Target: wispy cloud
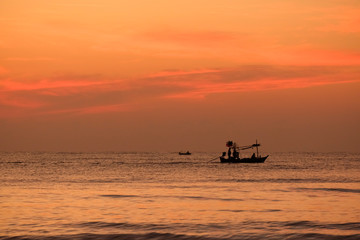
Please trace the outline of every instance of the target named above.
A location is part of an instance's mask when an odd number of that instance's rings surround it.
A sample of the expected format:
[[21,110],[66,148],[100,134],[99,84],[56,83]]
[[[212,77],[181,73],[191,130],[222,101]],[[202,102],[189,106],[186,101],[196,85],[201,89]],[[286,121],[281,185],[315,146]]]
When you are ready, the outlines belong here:
[[181,45],[190,45],[199,47],[210,47],[216,45],[222,44],[230,41],[235,40],[239,41],[239,34],[230,32],[220,31],[195,31],[167,30],[166,29],[162,30],[154,31],[142,33],[139,37],[144,38],[148,41],[151,41],[163,43],[171,43]]
[[43,114],[74,114],[78,115],[95,114],[104,113],[119,112],[130,111],[134,110],[134,107],[129,104],[113,104],[109,105],[105,105],[91,106],[79,108],[73,108],[61,109],[49,111],[44,112]]
[[248,66],[230,70],[205,73],[196,75],[181,75],[168,77],[164,76],[157,79],[156,84],[160,86],[172,86],[174,91],[164,95],[165,98],[203,98],[211,94],[215,94],[258,91],[282,89],[301,88],[324,85],[354,82],[360,81],[360,70],[357,66],[345,67],[313,66],[282,66],[278,67],[266,66]]
[[268,59],[269,63],[281,65],[287,65],[310,66],[308,65],[317,66],[345,66],[349,66],[360,65],[360,52],[354,51],[347,51],[331,50],[317,49],[311,46],[303,45],[298,45],[300,46],[285,47],[278,49],[271,50],[263,55]]
[[192,75],[197,74],[212,73],[219,72],[222,70],[216,69],[200,69],[198,70],[185,71],[179,70],[168,70],[151,74],[146,77],[152,78],[161,77],[179,76],[186,75]]
[[15,61],[24,62],[41,61],[52,61],[56,60],[54,58],[44,57],[34,57],[30,58],[24,57],[8,57],[10,58],[6,58],[3,60],[10,61]]
[[[104,81],[102,76],[88,76],[95,79],[70,80],[50,79],[30,83],[18,82],[7,80],[0,81],[2,97],[0,99],[0,107],[11,109],[32,109],[32,114],[93,114],[122,112],[135,110],[136,106],[143,108],[151,107],[153,103],[162,99],[205,99],[214,94],[220,94],[302,88],[335,84],[342,84],[360,81],[360,68],[356,66],[272,66],[257,65],[259,66],[245,66],[229,69],[205,69],[162,71],[140,78],[129,80]],[[24,114],[31,114],[25,110]]]
[[0,95],[0,107],[3,106],[21,108],[25,108],[36,109],[42,107],[46,105],[47,104],[41,101],[35,100],[20,96],[4,95]]
[[[102,87],[114,84],[115,83],[104,80],[97,80],[93,81],[84,79],[70,79],[72,80],[67,79],[63,80],[57,79],[43,79],[45,80],[27,82],[21,81],[15,81],[8,79],[0,81],[0,92],[32,91],[40,91],[45,94],[54,95],[61,95],[61,93],[72,92],[78,92],[84,90],[88,87]],[[115,82],[117,85],[120,81]]]
[[352,6],[340,6],[335,7],[331,8],[326,8],[322,10],[322,14],[316,18],[319,20],[323,20],[325,23],[320,27],[317,30],[329,32],[350,33],[360,33],[360,8],[355,8]]

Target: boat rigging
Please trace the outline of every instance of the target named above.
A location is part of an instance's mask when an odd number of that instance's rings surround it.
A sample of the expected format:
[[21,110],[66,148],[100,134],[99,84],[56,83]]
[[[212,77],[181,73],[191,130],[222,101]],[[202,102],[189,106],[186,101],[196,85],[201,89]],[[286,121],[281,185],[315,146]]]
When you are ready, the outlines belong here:
[[[256,139],[256,143],[251,145],[239,146],[234,142],[232,141],[227,141],[226,143],[226,147],[228,147],[228,152],[223,152],[222,156],[220,158],[220,162],[223,163],[263,163],[267,159],[269,155],[262,157],[259,153],[258,147],[260,147],[260,144],[259,144]],[[256,149],[256,156],[254,152],[250,158],[241,158],[240,155],[240,151],[246,150],[248,149],[252,149],[255,147]],[[228,155],[227,159],[226,155]]]

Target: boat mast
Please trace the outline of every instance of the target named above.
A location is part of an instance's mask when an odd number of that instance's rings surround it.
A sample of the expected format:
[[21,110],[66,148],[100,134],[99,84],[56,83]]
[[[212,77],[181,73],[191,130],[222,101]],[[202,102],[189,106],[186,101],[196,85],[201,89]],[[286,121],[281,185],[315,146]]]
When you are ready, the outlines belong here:
[[258,148],[258,143],[256,138],[256,147],[257,153],[257,157],[259,157]]

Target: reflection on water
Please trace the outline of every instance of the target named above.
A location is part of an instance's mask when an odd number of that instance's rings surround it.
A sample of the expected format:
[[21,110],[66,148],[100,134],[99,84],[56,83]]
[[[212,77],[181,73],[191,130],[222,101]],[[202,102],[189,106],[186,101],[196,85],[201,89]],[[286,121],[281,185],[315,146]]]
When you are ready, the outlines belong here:
[[180,156],[175,153],[0,153],[0,239],[51,239],[201,239],[360,239],[360,154],[280,153],[273,153],[264,164],[224,164],[207,162],[214,158],[214,154],[196,153],[190,156]]

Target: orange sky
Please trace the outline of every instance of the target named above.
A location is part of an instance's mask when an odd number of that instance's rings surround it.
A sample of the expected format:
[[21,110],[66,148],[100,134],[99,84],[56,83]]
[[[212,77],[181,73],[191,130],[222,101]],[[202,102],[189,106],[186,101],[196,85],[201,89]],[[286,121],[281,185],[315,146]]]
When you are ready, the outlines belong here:
[[241,144],[249,144],[258,138],[264,145],[264,151],[360,151],[360,2],[356,0],[315,0],[248,0],[180,1],[156,0],[152,1],[82,0],[0,0],[0,143],[0,150],[45,151],[175,151],[183,150],[202,151],[222,151],[226,140],[232,139]]

